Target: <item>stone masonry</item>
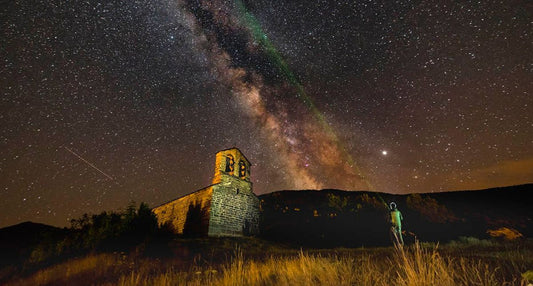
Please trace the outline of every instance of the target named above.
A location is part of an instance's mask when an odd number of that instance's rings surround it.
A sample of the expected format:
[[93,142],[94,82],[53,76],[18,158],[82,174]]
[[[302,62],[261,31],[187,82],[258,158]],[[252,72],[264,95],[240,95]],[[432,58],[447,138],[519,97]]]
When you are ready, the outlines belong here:
[[258,234],[259,228],[259,200],[252,191],[252,184],[250,180],[250,163],[237,147],[221,151],[216,154],[215,172],[212,185],[177,199],[168,202],[153,209],[160,225],[166,224],[172,228],[175,233],[194,236],[241,236]]

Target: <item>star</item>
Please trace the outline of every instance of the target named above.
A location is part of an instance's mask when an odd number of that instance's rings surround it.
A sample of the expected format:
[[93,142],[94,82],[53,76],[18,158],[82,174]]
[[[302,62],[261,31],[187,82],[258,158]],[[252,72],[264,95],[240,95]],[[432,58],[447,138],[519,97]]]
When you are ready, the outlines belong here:
[[[0,181],[6,216],[0,215],[0,227],[35,218],[37,212],[41,222],[64,226],[66,218],[122,208],[131,200],[155,206],[198,189],[211,179],[215,152],[237,146],[253,164],[251,171],[256,195],[287,189],[327,188],[390,191],[401,194],[447,190],[476,189],[533,182],[533,161],[533,117],[531,111],[533,104],[530,64],[533,56],[530,18],[515,11],[528,11],[527,1],[450,2],[446,7],[435,1],[392,1],[385,6],[371,1],[319,1],[319,6],[302,1],[220,1],[198,0],[162,1],[93,1],[58,1],[65,5],[54,5],[54,1],[38,1],[40,5],[27,5],[26,1],[15,0],[3,10],[2,60],[0,64]],[[157,196],[144,190],[157,190]]]

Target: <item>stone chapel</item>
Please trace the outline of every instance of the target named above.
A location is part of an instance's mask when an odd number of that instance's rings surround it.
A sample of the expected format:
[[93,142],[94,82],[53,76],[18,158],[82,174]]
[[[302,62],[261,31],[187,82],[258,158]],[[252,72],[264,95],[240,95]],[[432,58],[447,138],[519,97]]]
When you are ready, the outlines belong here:
[[259,230],[259,200],[253,192],[250,177],[250,170],[251,164],[238,148],[233,148],[220,151],[216,154],[215,169],[212,185],[166,203],[152,209],[156,216],[160,225],[166,224],[177,234],[192,236],[244,236],[257,234]]

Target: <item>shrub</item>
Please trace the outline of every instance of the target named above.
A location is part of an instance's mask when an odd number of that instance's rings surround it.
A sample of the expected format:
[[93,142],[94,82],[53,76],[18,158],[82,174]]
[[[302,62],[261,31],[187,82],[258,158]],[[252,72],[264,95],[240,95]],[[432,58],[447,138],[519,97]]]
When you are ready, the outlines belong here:
[[70,257],[93,251],[120,251],[129,249],[157,234],[159,230],[156,216],[152,212],[146,203],[141,203],[137,209],[134,203],[130,203],[126,210],[121,212],[104,212],[90,216],[86,213],[78,219],[72,219],[69,234],[61,240],[55,241],[46,240],[39,244],[32,252],[30,256],[30,262],[34,263],[43,261],[53,257],[60,258],[65,256]]

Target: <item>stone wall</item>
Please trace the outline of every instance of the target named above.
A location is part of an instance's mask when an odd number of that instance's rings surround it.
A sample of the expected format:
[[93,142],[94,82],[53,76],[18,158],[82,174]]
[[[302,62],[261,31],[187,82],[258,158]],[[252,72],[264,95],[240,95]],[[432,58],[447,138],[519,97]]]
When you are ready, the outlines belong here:
[[157,207],[152,210],[156,214],[159,225],[170,224],[175,234],[183,234],[193,236],[203,236],[207,235],[208,229],[211,204],[211,200],[213,192],[213,187],[211,186]]
[[259,228],[259,199],[252,192],[252,183],[235,178],[234,180],[228,181],[213,186],[213,191],[208,236],[238,236],[258,234]]
[[213,180],[213,185],[155,208],[153,210],[157,217],[160,225],[169,224],[175,233],[193,236],[238,236],[258,234],[259,230],[259,200],[252,191],[252,184],[250,180],[250,163],[237,147],[221,151],[216,154],[215,172]]

